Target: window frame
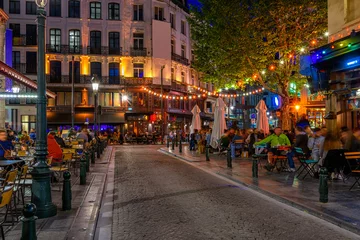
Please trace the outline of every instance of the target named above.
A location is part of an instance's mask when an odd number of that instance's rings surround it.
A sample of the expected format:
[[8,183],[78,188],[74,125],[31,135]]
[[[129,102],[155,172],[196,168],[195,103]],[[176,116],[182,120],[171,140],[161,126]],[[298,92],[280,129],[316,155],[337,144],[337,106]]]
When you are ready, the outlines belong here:
[[[95,73],[97,76],[97,77],[101,78],[102,76],[102,66],[101,62],[91,62],[90,65],[90,73],[92,77]],[[97,71],[94,71],[95,70]]]
[[[12,67],[17,70],[20,71],[21,71],[21,52],[19,51],[12,51]],[[17,60],[19,61],[16,61]]]
[[50,47],[53,52],[60,53],[61,51],[61,29],[55,28],[51,28],[49,31],[49,33]]
[[9,13],[12,14],[20,14],[21,12],[20,0],[9,0]]
[[181,56],[182,58],[186,58],[186,45],[182,44],[181,47]]
[[120,84],[120,67],[118,62],[110,62],[109,65],[109,84]]
[[[144,33],[139,33],[133,33],[133,48],[137,50],[141,50],[144,49]],[[143,36],[141,37],[140,38],[140,34]]]
[[[36,46],[38,42],[37,39],[37,25],[35,24],[26,24],[26,45],[31,46]],[[29,33],[30,31],[30,27],[32,28],[31,30],[35,30],[34,33],[34,35],[32,35]],[[31,32],[32,33],[34,31]],[[33,38],[30,38],[31,37]]]
[[181,32],[185,37],[187,32],[186,29],[187,31],[186,26],[186,22],[187,21],[183,20],[181,22]]
[[181,82],[184,83],[185,83],[186,79],[185,73],[183,70],[181,73]]
[[[108,4],[108,20],[120,20],[120,5],[119,3],[111,2],[109,3]],[[117,6],[117,10],[116,8]]]
[[[60,61],[50,61],[50,83],[61,83],[61,78],[62,74],[61,69],[62,71],[62,62]],[[58,64],[57,66],[53,66],[56,64]]]
[[62,15],[61,9],[62,5],[61,4],[62,0],[50,0],[49,7],[49,16],[54,17],[61,17]]
[[172,29],[176,30],[176,14],[172,13],[170,13],[170,24]]
[[[76,29],[70,29],[68,33],[69,52],[70,53],[80,53],[81,41],[81,34],[80,30]],[[73,32],[74,34],[73,36],[69,33]],[[72,48],[72,42],[74,43]],[[78,35],[75,34],[78,33]],[[78,42],[78,44],[75,43]]]
[[[89,6],[90,10],[89,12],[90,16],[89,17],[90,19],[101,20],[102,18],[102,9],[101,2],[97,2],[95,1],[93,2],[89,2]],[[96,11],[100,10],[99,11],[99,12]]]
[[144,5],[142,4],[134,4],[133,7],[133,21],[144,21]]
[[[75,82],[73,83],[80,83],[80,61],[74,61],[74,78]],[[72,83],[72,61],[69,61],[69,83]]]
[[[68,17],[71,18],[80,18],[81,16],[81,4],[79,0],[69,0],[68,3]],[[78,5],[78,6],[76,5],[77,3]]]
[[133,66],[133,77],[136,78],[144,78],[144,64],[142,63],[134,63]]
[[37,7],[35,2],[33,1],[26,1],[26,15],[36,15],[37,13]]
[[154,9],[154,18],[155,20],[164,21],[165,17],[164,19],[164,11],[165,11],[163,7],[155,6]]
[[[118,54],[118,53],[120,50],[120,32],[109,32],[108,35],[108,40],[109,54]],[[113,50],[115,51],[112,51]]]

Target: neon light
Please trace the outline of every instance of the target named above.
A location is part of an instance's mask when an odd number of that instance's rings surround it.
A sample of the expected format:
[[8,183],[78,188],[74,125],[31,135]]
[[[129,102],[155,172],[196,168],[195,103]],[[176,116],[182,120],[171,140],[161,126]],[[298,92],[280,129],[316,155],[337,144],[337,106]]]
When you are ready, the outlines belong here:
[[347,65],[348,66],[354,65],[358,63],[358,60],[353,60],[355,61],[348,62]]

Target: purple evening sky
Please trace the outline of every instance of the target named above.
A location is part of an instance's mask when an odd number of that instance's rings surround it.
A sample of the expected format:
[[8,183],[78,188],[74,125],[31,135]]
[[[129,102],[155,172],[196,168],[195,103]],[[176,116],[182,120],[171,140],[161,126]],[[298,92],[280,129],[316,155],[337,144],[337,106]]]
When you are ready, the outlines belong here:
[[198,7],[199,3],[198,0],[189,0],[189,3],[193,5],[197,5]]

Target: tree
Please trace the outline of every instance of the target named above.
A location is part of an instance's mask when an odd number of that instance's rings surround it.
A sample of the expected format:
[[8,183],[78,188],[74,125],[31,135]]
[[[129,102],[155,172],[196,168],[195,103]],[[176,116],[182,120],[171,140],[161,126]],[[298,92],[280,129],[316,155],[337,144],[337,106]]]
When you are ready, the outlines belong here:
[[282,100],[281,115],[283,129],[290,129],[290,123],[289,102],[290,98],[289,87],[291,82],[300,86],[304,84],[304,77],[299,74],[300,55],[308,52],[310,48],[315,47],[326,41],[325,33],[327,28],[327,0],[321,0],[231,0],[227,1],[217,0],[200,0],[202,8],[192,8],[189,20],[191,27],[191,35],[194,42],[194,53],[196,57],[193,67],[204,74],[204,81],[214,83],[217,88],[234,86],[243,86],[250,84],[259,84],[268,90],[281,96]]

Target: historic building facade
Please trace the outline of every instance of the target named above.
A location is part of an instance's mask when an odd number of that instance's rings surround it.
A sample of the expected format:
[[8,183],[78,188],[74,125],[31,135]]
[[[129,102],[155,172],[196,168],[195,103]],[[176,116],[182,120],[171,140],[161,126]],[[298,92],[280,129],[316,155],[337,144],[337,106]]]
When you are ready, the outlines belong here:
[[[194,90],[191,85],[199,86],[212,91],[210,84],[199,83],[198,74],[191,68],[192,50],[189,25],[187,21],[188,14],[187,1],[171,0],[104,0],[100,1],[88,0],[49,0],[46,9],[47,13],[46,28],[46,65],[47,87],[58,95],[55,99],[48,99],[48,125],[53,128],[70,126],[71,120],[71,96],[72,82],[74,82],[75,125],[80,126],[88,122],[91,127],[94,120],[94,96],[91,86],[91,79],[95,74],[101,81],[99,90],[100,120],[102,129],[117,127],[137,133],[157,130],[161,119],[160,98],[142,90],[143,85],[159,93],[162,81],[164,92],[180,96]],[[3,1],[3,7],[10,17],[7,26],[13,33],[12,66],[36,81],[37,63],[37,41],[36,8],[34,1],[18,0]],[[191,108],[197,103],[203,111],[205,107],[204,99],[193,101],[181,101],[177,99],[164,99],[165,120],[170,127],[183,128],[191,121]],[[26,102],[8,102],[8,121],[23,128],[32,126],[30,122],[36,120],[34,107],[29,107],[31,99]]]

